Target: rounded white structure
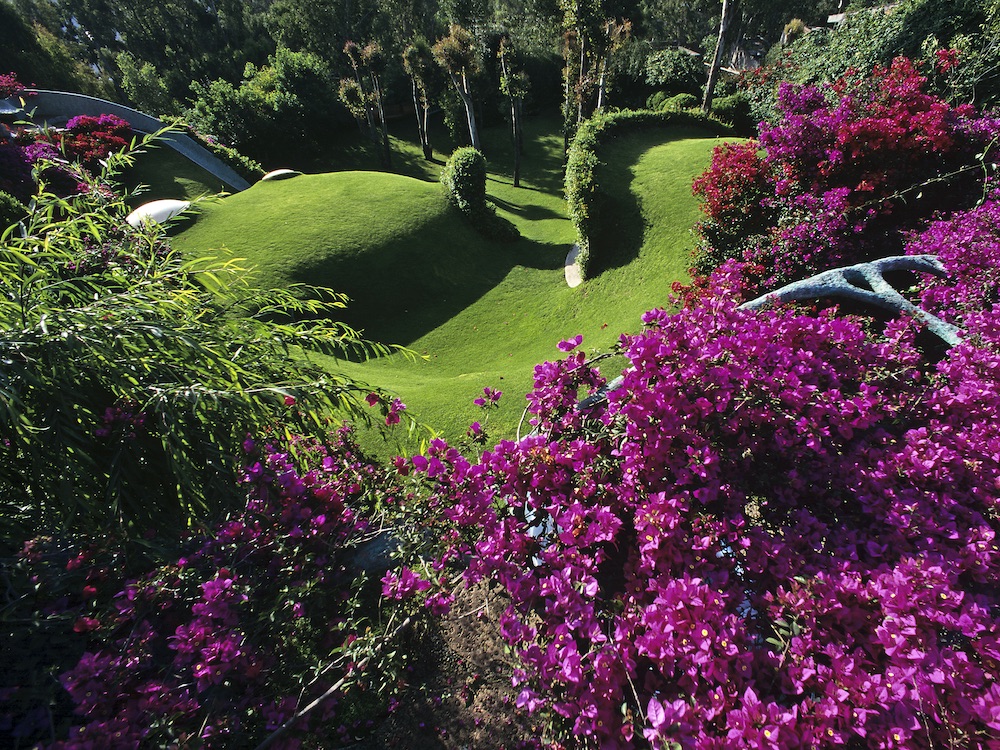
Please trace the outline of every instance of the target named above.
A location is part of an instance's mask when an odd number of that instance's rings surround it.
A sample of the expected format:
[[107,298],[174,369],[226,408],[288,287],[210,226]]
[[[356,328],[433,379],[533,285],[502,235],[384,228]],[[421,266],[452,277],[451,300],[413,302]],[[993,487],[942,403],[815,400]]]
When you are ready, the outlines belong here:
[[191,203],[187,201],[168,199],[163,199],[146,203],[132,211],[126,218],[126,222],[133,227],[138,227],[144,223],[151,222],[164,223],[189,208]]
[[262,181],[271,181],[285,179],[301,175],[302,173],[298,171],[289,169],[276,169],[266,174],[259,179]]

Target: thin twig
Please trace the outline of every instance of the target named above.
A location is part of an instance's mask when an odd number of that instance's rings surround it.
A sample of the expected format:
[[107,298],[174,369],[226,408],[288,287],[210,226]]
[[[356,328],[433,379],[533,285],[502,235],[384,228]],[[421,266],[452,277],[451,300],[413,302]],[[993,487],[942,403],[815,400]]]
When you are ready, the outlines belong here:
[[[345,675],[310,704],[304,707],[261,742],[254,750],[266,750],[287,733],[295,724],[315,710],[327,700],[338,692],[345,684],[350,675]],[[382,649],[412,623],[412,616],[408,616],[393,632],[382,637],[372,653],[361,660],[353,672],[363,671],[371,660],[380,653]]]

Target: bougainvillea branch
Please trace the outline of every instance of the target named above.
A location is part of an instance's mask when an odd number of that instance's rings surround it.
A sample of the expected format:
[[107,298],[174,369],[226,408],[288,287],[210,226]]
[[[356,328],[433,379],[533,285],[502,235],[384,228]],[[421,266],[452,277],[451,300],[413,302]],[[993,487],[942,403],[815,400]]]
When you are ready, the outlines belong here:
[[320,696],[298,711],[294,715],[262,741],[254,750],[266,750],[271,747],[298,724],[340,692],[345,687],[349,678],[358,673],[363,673],[372,658],[380,654],[385,647],[408,629],[413,621],[413,617],[408,615],[395,630],[383,636],[374,647],[372,654],[359,661],[352,672],[343,676]]

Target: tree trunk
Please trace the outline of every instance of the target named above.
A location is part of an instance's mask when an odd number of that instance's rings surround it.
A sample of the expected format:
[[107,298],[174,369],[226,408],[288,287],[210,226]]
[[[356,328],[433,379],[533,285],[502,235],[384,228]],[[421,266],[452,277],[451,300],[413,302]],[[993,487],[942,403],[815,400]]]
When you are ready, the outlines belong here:
[[417,123],[418,135],[425,160],[430,160],[428,139],[425,127],[426,109],[424,111],[424,119],[422,119],[418,99],[418,88],[416,78],[411,78],[412,90],[412,97],[415,115]]
[[455,73],[449,73],[462,101],[466,111],[471,143],[472,147],[481,152],[482,150],[474,109],[474,104],[464,70],[460,79]]
[[607,70],[607,58],[602,60],[601,67],[601,71],[599,79],[597,98],[596,111],[601,111],[604,105],[605,90]]
[[701,110],[707,115],[711,110],[714,91],[726,46],[728,42],[729,31],[733,20],[739,12],[739,0],[723,0],[723,6],[716,48],[710,68],[705,88]]
[[391,152],[388,133],[381,92],[380,83],[378,78],[373,71],[371,77],[381,129],[381,136],[383,152],[383,161],[385,169],[391,169]]
[[430,104],[425,98],[423,106],[423,124],[424,142],[422,143],[422,147],[425,159],[429,161],[433,160],[433,150],[429,141],[429,120]]
[[362,99],[365,105],[365,109],[369,138],[373,141],[377,141],[376,129],[372,107],[368,99],[366,89],[362,75],[358,68],[353,69],[362,95]]
[[522,137],[521,117],[522,111],[522,100],[518,98],[511,98],[511,110],[514,148],[513,183],[514,187],[520,187],[520,169],[521,163]]

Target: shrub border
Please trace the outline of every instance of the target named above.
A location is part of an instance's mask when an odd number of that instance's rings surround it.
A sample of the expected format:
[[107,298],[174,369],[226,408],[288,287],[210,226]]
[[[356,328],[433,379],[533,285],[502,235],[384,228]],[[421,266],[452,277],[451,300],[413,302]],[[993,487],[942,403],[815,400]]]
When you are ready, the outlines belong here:
[[716,135],[734,135],[733,129],[712,116],[696,111],[679,111],[657,112],[649,110],[621,110],[613,112],[597,114],[582,124],[578,130],[568,152],[564,182],[569,217],[576,231],[579,250],[577,258],[582,278],[587,279],[591,256],[590,239],[599,227],[600,215],[597,205],[600,187],[596,175],[600,162],[599,149],[609,138],[647,128],[671,125],[700,125]]

